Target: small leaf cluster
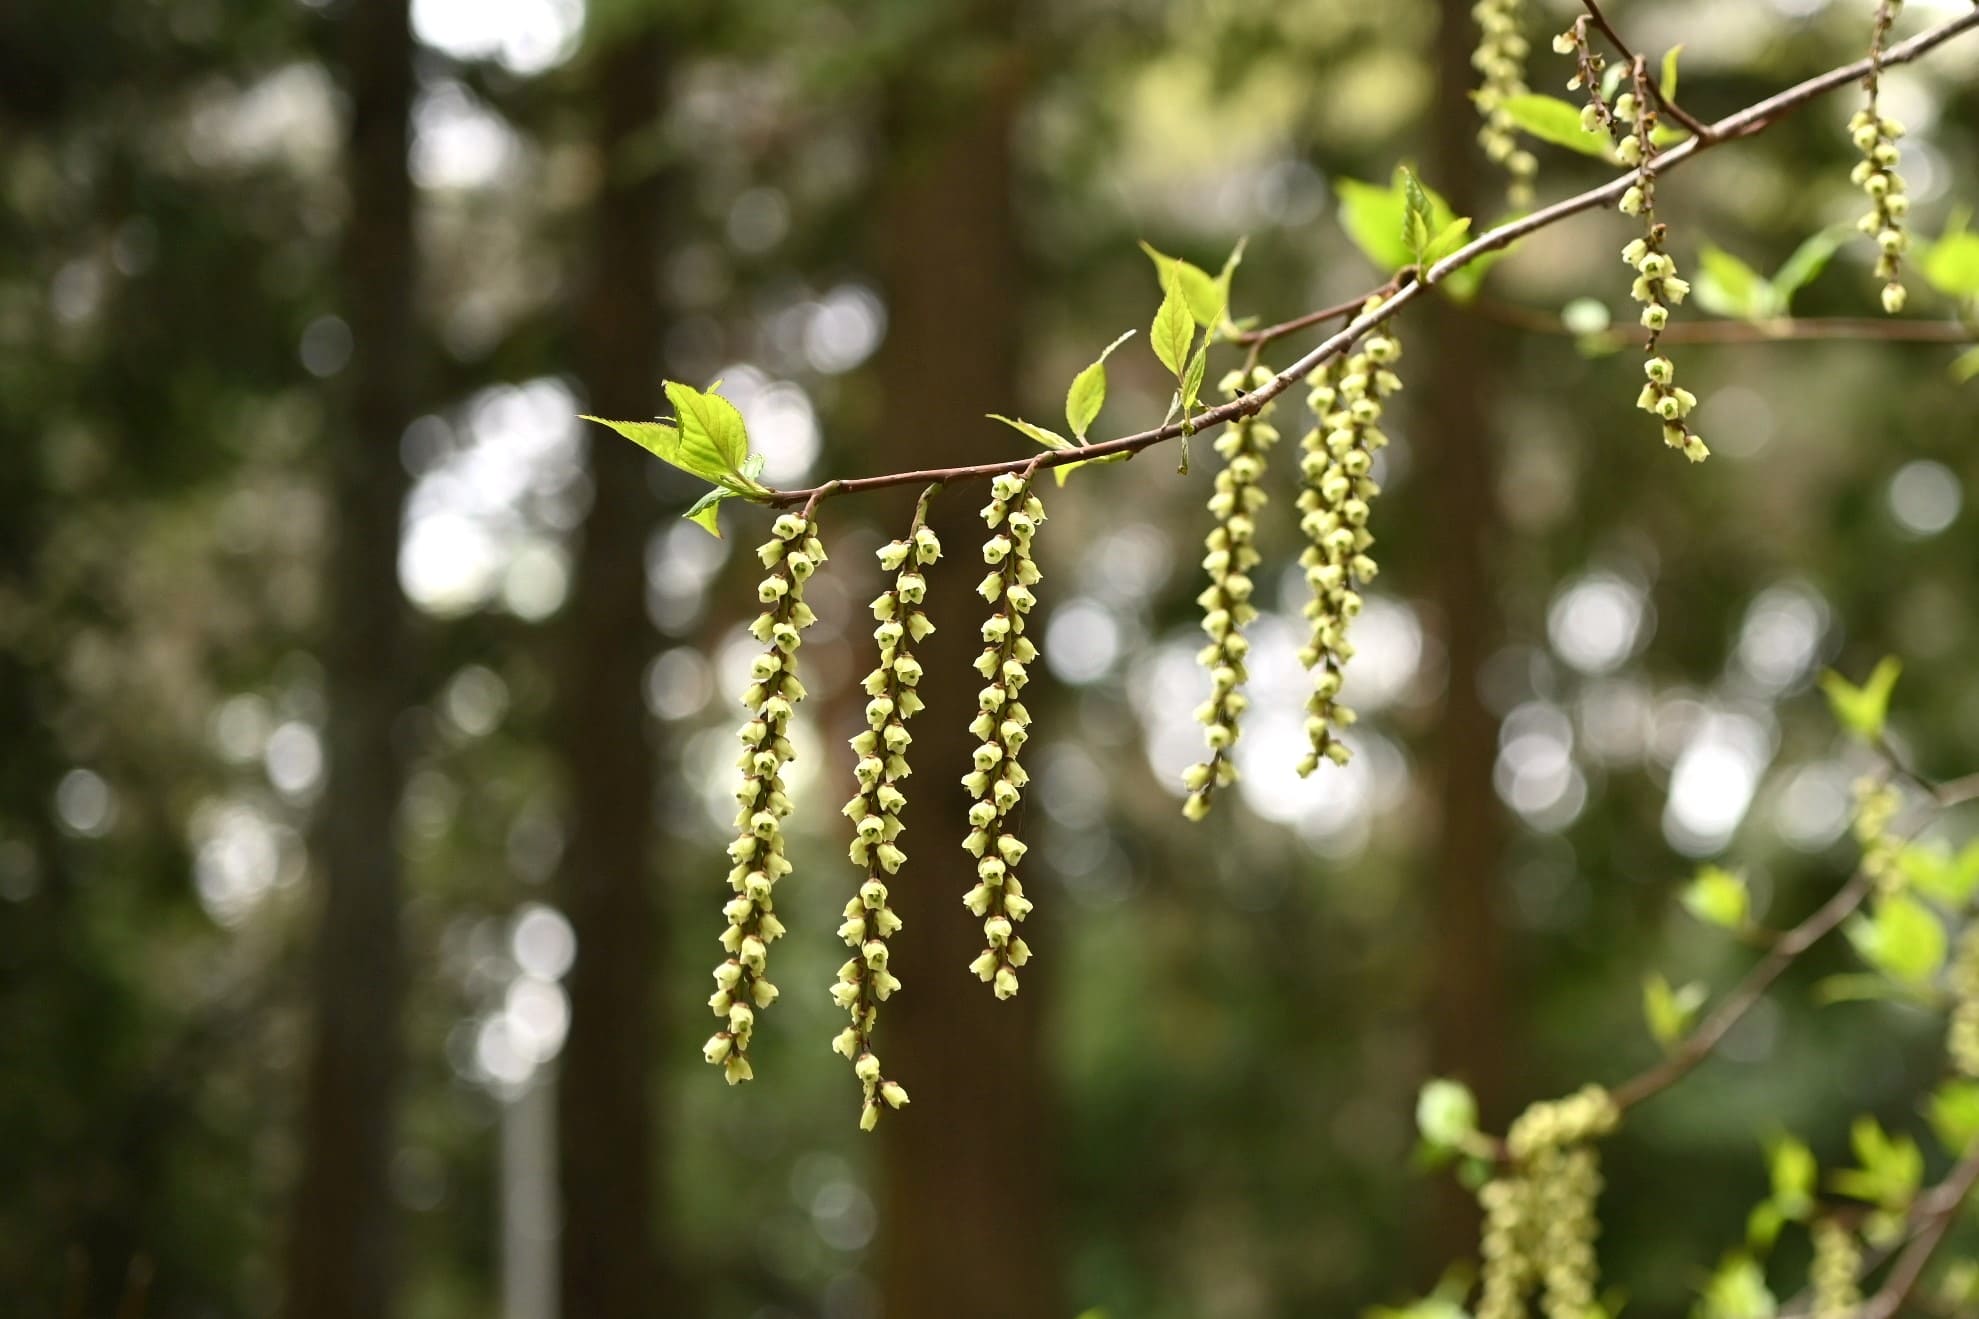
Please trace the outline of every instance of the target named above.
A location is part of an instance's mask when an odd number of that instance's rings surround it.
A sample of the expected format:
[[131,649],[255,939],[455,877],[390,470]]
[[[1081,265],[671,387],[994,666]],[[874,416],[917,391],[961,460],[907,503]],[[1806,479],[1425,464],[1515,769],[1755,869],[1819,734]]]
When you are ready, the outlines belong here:
[[719,538],[718,505],[732,497],[755,498],[771,493],[757,478],[763,466],[763,455],[751,453],[744,420],[735,405],[718,393],[720,381],[704,392],[678,382],[664,382],[664,390],[676,413],[676,420],[620,421],[587,415],[582,418],[609,427],[678,469],[715,484],[683,515]]

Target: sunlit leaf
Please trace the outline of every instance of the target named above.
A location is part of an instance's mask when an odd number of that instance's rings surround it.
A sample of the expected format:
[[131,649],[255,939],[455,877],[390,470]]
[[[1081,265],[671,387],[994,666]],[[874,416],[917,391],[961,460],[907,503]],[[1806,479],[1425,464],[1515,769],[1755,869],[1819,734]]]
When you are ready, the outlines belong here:
[[1643,1010],[1646,1023],[1652,1036],[1662,1048],[1671,1049],[1686,1033],[1709,995],[1706,987],[1699,983],[1690,983],[1674,990],[1662,973],[1652,973],[1645,978],[1643,988]]
[[1901,662],[1896,657],[1888,656],[1878,662],[1867,681],[1858,687],[1833,670],[1823,673],[1820,682],[1836,721],[1848,732],[1863,741],[1873,743],[1883,737],[1892,691],[1901,671]]
[[[1187,311],[1196,324],[1207,329],[1222,323],[1227,297],[1228,281],[1223,277],[1214,277],[1188,261],[1161,252],[1143,240],[1139,245],[1155,264],[1164,289],[1173,286],[1179,290]],[[1233,265],[1226,267],[1226,271],[1235,269]]]
[[1934,1132],[1948,1154],[1961,1157],[1979,1138],[1979,1081],[1962,1077],[1945,1079],[1933,1092],[1927,1102],[1926,1114]]
[[1612,162],[1612,152],[1607,136],[1601,132],[1591,132],[1583,127],[1580,108],[1560,98],[1538,93],[1528,93],[1503,99],[1500,105],[1520,131],[1540,140],[1569,149],[1590,157]]
[[1015,419],[999,414],[985,414],[991,419],[996,420],[1018,431],[1048,449],[1068,449],[1076,447],[1071,441],[1051,430],[1020,419]]
[[1665,100],[1674,102],[1676,95],[1679,79],[1678,67],[1680,55],[1684,48],[1682,44],[1678,44],[1666,52],[1661,63],[1659,90]]
[[1941,292],[1953,298],[1979,297],[1979,233],[1959,232],[1946,235],[1926,249],[1919,264],[1926,279]]
[[1817,278],[1846,239],[1849,229],[1829,228],[1817,231],[1804,239],[1775,273],[1771,281],[1778,303],[1780,314],[1786,314],[1790,309],[1794,295]]
[[1701,868],[1684,890],[1680,899],[1685,908],[1696,918],[1705,923],[1732,930],[1743,929],[1750,917],[1750,896],[1743,877],[1716,865],[1706,865]]
[[1102,408],[1107,392],[1107,379],[1105,363],[1110,354],[1136,332],[1130,329],[1106,346],[1095,360],[1076,375],[1069,388],[1066,403],[1067,422],[1075,437],[1083,443],[1088,429]]
[[726,488],[718,486],[703,494],[701,498],[683,514],[684,518],[701,526],[718,539],[722,538],[717,519],[720,504],[727,499],[736,497],[735,492]]
[[1700,249],[1700,271],[1695,283],[1694,293],[1699,305],[1716,314],[1749,321],[1763,320],[1779,314],[1779,300],[1771,281],[1733,254],[1707,241]]
[[742,466],[748,455],[748,439],[742,415],[731,402],[717,393],[718,383],[705,392],[679,382],[667,381],[663,387],[674,409],[681,431],[683,451],[697,462],[705,461],[717,472],[740,480]]
[[1156,357],[1180,381],[1186,367],[1191,345],[1195,334],[1195,322],[1176,281],[1165,284],[1163,300],[1151,325],[1151,344]]
[[1948,937],[1941,918],[1922,902],[1904,892],[1882,896],[1871,915],[1852,920],[1846,929],[1848,937],[1863,959],[1898,983],[1916,988],[1927,984],[1942,967],[1948,950]]
[[1476,1100],[1468,1087],[1459,1082],[1446,1079],[1434,1079],[1424,1084],[1419,1094],[1416,1107],[1417,1126],[1424,1140],[1433,1146],[1450,1149],[1460,1148],[1476,1133],[1478,1113]]

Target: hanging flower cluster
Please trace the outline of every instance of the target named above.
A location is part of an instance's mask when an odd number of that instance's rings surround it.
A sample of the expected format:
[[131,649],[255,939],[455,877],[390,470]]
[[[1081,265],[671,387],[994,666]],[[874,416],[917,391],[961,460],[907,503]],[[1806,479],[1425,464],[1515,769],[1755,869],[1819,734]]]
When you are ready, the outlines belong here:
[[1850,828],[1862,853],[1860,868],[1874,880],[1879,891],[1888,894],[1903,887],[1904,877],[1900,864],[1902,842],[1889,831],[1900,809],[1902,799],[1895,788],[1878,779],[1865,777],[1853,784],[1856,811]]
[[1979,923],[1967,927],[1960,937],[1950,973],[1950,983],[1953,1005],[1947,1039],[1948,1059],[1954,1071],[1967,1078],[1979,1078]]
[[865,680],[867,729],[850,739],[859,791],[842,809],[855,828],[849,859],[866,870],[865,880],[845,907],[838,935],[854,953],[839,969],[831,994],[852,1021],[833,1041],[833,1048],[850,1060],[863,1089],[861,1129],[873,1130],[884,1106],[897,1109],[909,1101],[904,1087],[885,1076],[871,1045],[879,1007],[901,984],[889,967],[888,939],[902,924],[890,906],[886,878],[896,873],[907,858],[898,845],[905,797],[899,785],[909,774],[907,721],[924,706],[917,689],[923,671],[910,648],[935,630],[922,608],[927,587],[921,569],[937,561],[942,547],[924,518],[932,488],[921,499],[908,535],[876,551],[882,570],[897,574],[893,585],[872,602],[879,661]]
[[1630,71],[1630,86],[1608,103],[1603,88],[1604,59],[1590,45],[1585,15],[1553,42],[1556,52],[1575,55],[1577,70],[1567,84],[1570,89],[1586,88],[1588,99],[1582,111],[1582,128],[1607,134],[1621,163],[1637,168],[1636,176],[1617,204],[1623,214],[1642,219],[1643,234],[1623,247],[1622,258],[1635,272],[1630,297],[1643,307],[1638,320],[1647,333],[1644,383],[1636,406],[1658,418],[1665,443],[1696,463],[1710,456],[1707,445],[1689,426],[1688,417],[1698,402],[1692,392],[1677,385],[1675,364],[1660,351],[1660,337],[1669,324],[1671,306],[1682,304],[1690,288],[1667,249],[1667,227],[1656,219],[1654,159],[1661,152],[1655,140],[1658,118],[1645,64],[1638,57]]
[[1378,486],[1371,475],[1374,457],[1388,442],[1379,426],[1387,399],[1403,387],[1393,368],[1402,351],[1394,335],[1376,330],[1346,360],[1324,363],[1308,377],[1311,388],[1307,401],[1316,423],[1302,439],[1300,528],[1306,542],[1299,561],[1312,594],[1303,611],[1311,626],[1310,638],[1298,655],[1305,668],[1317,671],[1307,706],[1306,729],[1311,749],[1298,765],[1301,776],[1310,775],[1324,760],[1345,765],[1351,753],[1337,733],[1354,722],[1354,712],[1338,699],[1347,660],[1354,654],[1347,631],[1364,604],[1359,592],[1378,572],[1367,525]]
[[1812,1319],[1845,1319],[1856,1314],[1862,1299],[1859,1282],[1863,1263],[1861,1246],[1855,1234],[1833,1217],[1822,1217],[1814,1223],[1811,1232],[1814,1253],[1809,1277],[1812,1293]]
[[793,754],[788,731],[795,705],[806,696],[796,670],[801,631],[816,619],[802,599],[804,583],[827,558],[814,519],[786,512],[775,520],[772,538],[759,547],[758,556],[769,573],[759,584],[758,597],[764,608],[750,630],[768,648],[751,663],[751,683],[741,698],[753,715],[739,733],[744,748],[738,763],[744,777],[738,791],[737,838],[729,846],[731,899],[723,910],[728,922],[720,940],[729,957],[717,967],[710,1008],[725,1024],[703,1046],[707,1062],[721,1066],[730,1085],[754,1076],[747,1054],[757,1011],[766,1008],[779,994],[766,975],[767,947],[785,932],[773,909],[774,884],[792,869],[784,854],[782,821],[792,809],[781,772]]
[[1480,40],[1471,60],[1483,81],[1473,96],[1484,123],[1477,137],[1488,158],[1504,167],[1511,177],[1507,200],[1516,209],[1528,208],[1532,201],[1538,159],[1519,145],[1514,121],[1504,103],[1527,92],[1525,66],[1530,44],[1520,30],[1525,0],[1478,0],[1471,11],[1480,28]]
[[1872,208],[1860,218],[1857,228],[1874,239],[1878,248],[1876,275],[1885,282],[1880,296],[1885,312],[1893,315],[1900,312],[1906,304],[1906,290],[1901,281],[1901,261],[1908,244],[1907,222],[1909,199],[1897,167],[1900,155],[1896,144],[1905,131],[1900,123],[1882,113],[1880,87],[1882,54],[1891,27],[1902,9],[1902,0],[1880,0],[1873,23],[1870,72],[1865,81],[1868,103],[1851,118],[1848,126],[1853,142],[1864,157],[1851,172],[1851,181],[1866,194]]
[[[1210,583],[1196,598],[1204,613],[1201,625],[1210,642],[1198,653],[1198,661],[1211,675],[1212,694],[1194,713],[1203,726],[1210,758],[1185,770],[1185,817],[1199,821],[1209,813],[1212,792],[1235,781],[1238,774],[1230,752],[1240,735],[1239,720],[1249,701],[1241,688],[1247,680],[1249,642],[1243,630],[1259,613],[1251,600],[1255,587],[1251,572],[1261,560],[1255,547],[1256,517],[1269,498],[1261,484],[1269,449],[1279,440],[1279,432],[1263,418],[1275,409],[1268,401],[1258,412],[1236,420],[1217,437],[1214,449],[1226,461],[1217,475],[1208,507],[1215,523],[1206,538],[1202,564]],[[1248,374],[1233,370],[1219,384],[1227,399],[1269,382],[1272,372],[1258,365]]]
[[1032,554],[1032,537],[1045,517],[1040,500],[1031,491],[1032,468],[1022,476],[1006,473],[996,477],[982,516],[992,533],[982,550],[989,571],[978,590],[997,609],[981,626],[985,648],[975,664],[987,684],[979,691],[978,714],[969,728],[981,741],[973,756],[974,768],[961,781],[975,799],[969,813],[970,832],[963,846],[977,859],[977,882],[964,897],[965,905],[982,920],[986,947],[969,967],[1004,1000],[1019,992],[1017,970],[1029,960],[1029,946],[1014,931],[1032,909],[1016,873],[1027,846],[1007,827],[1029,777],[1018,762],[1032,718],[1019,697],[1029,678],[1027,666],[1039,653],[1024,634],[1040,575]]
[[1594,1243],[1599,1231],[1595,1210],[1601,1187],[1598,1159],[1591,1142],[1615,1130],[1621,1114],[1608,1093],[1598,1086],[1589,1086],[1562,1100],[1534,1104],[1513,1124],[1505,1143],[1510,1169],[1486,1184],[1479,1193],[1485,1216],[1482,1249],[1484,1264],[1478,1319],[1523,1319],[1529,1292],[1538,1287],[1547,1319],[1582,1319],[1594,1309],[1598,1272]]

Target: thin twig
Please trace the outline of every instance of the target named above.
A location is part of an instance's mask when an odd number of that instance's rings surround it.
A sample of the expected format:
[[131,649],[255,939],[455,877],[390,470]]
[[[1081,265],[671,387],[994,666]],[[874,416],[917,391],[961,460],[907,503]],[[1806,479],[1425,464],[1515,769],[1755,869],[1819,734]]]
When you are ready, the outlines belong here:
[[[1714,129],[1690,114],[1664,93],[1659,83],[1648,83],[1651,95],[1663,110],[1681,123],[1692,133],[1701,138],[1710,138]],[[1605,16],[1596,0],[1583,0],[1584,5],[1595,24],[1609,40],[1625,63],[1635,62],[1638,58]]]
[[1710,1056],[1734,1026],[1746,1016],[1799,957],[1853,914],[1874,890],[1874,879],[1865,871],[1858,869],[1847,883],[1809,917],[1779,937],[1765,958],[1756,964],[1734,990],[1665,1060],[1612,1089],[1615,1104],[1624,1111],[1640,1104],[1676,1084]]
[[[1099,443],[1046,452],[1042,457],[851,478],[829,483],[831,494],[849,493],[938,481],[952,483],[985,479],[1034,466],[1049,467],[1138,450],[1251,415],[1322,363],[1343,352],[1370,329],[1387,321],[1429,289],[1475,261],[1572,216],[1617,201],[1639,178],[1633,169],[1615,179],[1490,230],[1401,286],[1256,390],[1196,415],[1187,424],[1173,423]],[[1867,57],[1806,80],[1719,121],[1654,159],[1652,172],[1661,174],[1727,141],[1758,134],[1807,103],[1864,77],[1871,67]],[[1908,63],[1979,26],[1979,9],[1885,49],[1879,62],[1882,68]],[[771,493],[756,501],[776,508],[801,503],[821,495],[828,487]]]

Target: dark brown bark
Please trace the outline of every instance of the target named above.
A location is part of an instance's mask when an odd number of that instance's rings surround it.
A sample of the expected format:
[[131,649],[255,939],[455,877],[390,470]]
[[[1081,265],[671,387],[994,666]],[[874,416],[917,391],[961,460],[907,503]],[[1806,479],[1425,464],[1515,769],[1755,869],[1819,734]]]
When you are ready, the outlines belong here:
[[[656,1148],[660,1127],[653,1082],[656,1013],[651,1009],[660,936],[651,865],[655,767],[640,683],[653,638],[645,607],[644,543],[655,519],[645,453],[600,431],[591,446],[595,500],[584,528],[560,642],[557,750],[568,795],[569,828],[558,890],[579,950],[566,984],[571,1004],[570,1030],[559,1065],[558,1148],[563,1217],[560,1265],[561,1313],[574,1319],[635,1319],[664,1309],[655,1214]],[[625,172],[625,146],[652,126],[662,107],[663,56],[660,33],[651,25],[621,34],[596,55],[595,86],[601,114],[596,140],[605,176],[595,206],[588,267],[580,296],[579,371],[594,411],[613,416],[649,416],[658,408],[661,314],[653,278],[666,202],[663,177],[653,171]]]
[[350,210],[338,270],[354,346],[330,447],[336,525],[328,565],[326,634],[322,648],[328,708],[325,735],[328,779],[317,840],[325,897],[317,940],[302,1155],[285,1281],[287,1319],[377,1319],[392,1312],[398,1222],[389,1181],[400,1070],[400,1019],[405,977],[399,920],[401,879],[395,823],[403,775],[391,732],[406,699],[408,621],[395,567],[406,478],[399,451],[401,432],[414,413],[415,379],[413,200],[406,162],[413,75],[407,0],[352,0],[345,19],[345,82],[351,108],[345,167]]
[[[1431,340],[1412,356],[1423,366],[1415,374],[1425,407],[1419,428],[1430,513],[1433,598],[1443,625],[1450,677],[1434,755],[1438,821],[1423,881],[1436,952],[1431,993],[1432,1067],[1470,1083],[1491,1116],[1500,1112],[1508,1040],[1503,980],[1503,941],[1497,899],[1504,839],[1502,811],[1492,783],[1498,722],[1481,697],[1478,675],[1500,628],[1491,572],[1496,484],[1486,338],[1446,303],[1436,301],[1425,319]],[[1496,176],[1479,180],[1475,162],[1476,111],[1466,95],[1474,80],[1469,61],[1475,37],[1468,0],[1442,0],[1431,145],[1435,182],[1460,215],[1496,209],[1483,190],[1503,186]],[[1472,1249],[1472,1207],[1460,1192],[1442,1197],[1429,1250],[1440,1261]]]
[[[969,800],[957,780],[970,761],[980,603],[969,564],[985,534],[974,516],[983,489],[972,485],[935,502],[933,522],[954,562],[939,568],[927,608],[938,629],[920,648],[928,710],[917,719],[905,847],[911,856],[892,897],[909,937],[899,941],[894,963],[906,987],[881,1013],[878,1051],[912,1095],[912,1108],[883,1121],[885,1228],[880,1267],[884,1314],[895,1318],[999,1319],[1059,1314],[1039,1020],[1052,941],[1042,905],[1027,934],[1038,954],[1016,999],[1001,1003],[965,967],[981,948],[980,926],[961,903],[974,871],[961,846]],[[1020,78],[1014,51],[999,41],[994,74],[963,105],[952,87],[936,98],[913,86],[896,87],[890,162],[875,235],[889,301],[889,329],[878,367],[883,406],[872,458],[879,464],[905,466],[967,461],[981,449],[985,411],[1007,411],[1018,390],[1020,260],[1014,223],[1010,137]],[[895,527],[907,526],[910,499],[889,502]],[[957,107],[952,115],[928,115],[930,102]]]

